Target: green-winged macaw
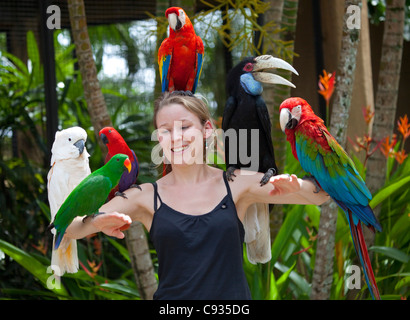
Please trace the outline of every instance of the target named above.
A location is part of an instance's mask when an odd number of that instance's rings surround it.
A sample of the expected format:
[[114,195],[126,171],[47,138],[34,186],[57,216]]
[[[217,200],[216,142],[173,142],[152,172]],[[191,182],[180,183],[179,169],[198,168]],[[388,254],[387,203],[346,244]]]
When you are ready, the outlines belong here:
[[373,299],[381,299],[375,279],[363,234],[362,224],[366,225],[369,229],[381,231],[381,226],[369,205],[369,201],[372,197],[362,178],[357,171],[353,162],[344,150],[326,128],[322,119],[315,115],[311,107],[303,98],[288,98],[280,106],[280,123],[282,131],[284,131],[291,146],[293,155],[300,163],[303,170],[310,174],[317,183],[339,206],[346,214],[348,220],[355,249],[362,266],[367,284]]
[[171,92],[176,90],[189,91],[195,93],[201,73],[204,56],[204,46],[201,38],[196,35],[191,21],[182,8],[176,7],[171,7],[166,10],[165,15],[169,22],[169,37],[164,39],[158,51],[158,62],[162,88],[162,92],[168,91]]

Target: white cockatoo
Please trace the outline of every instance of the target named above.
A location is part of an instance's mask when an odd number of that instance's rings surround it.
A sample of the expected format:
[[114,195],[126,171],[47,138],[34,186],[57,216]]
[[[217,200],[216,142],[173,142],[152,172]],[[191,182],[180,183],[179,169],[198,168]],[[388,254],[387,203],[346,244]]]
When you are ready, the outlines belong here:
[[[47,177],[48,198],[50,206],[51,220],[52,222],[58,210],[67,197],[76,186],[86,177],[91,173],[89,165],[89,155],[86,149],[85,144],[87,137],[86,131],[80,127],[73,127],[56,132],[55,139],[52,147],[51,168]],[[58,249],[52,251],[51,268],[57,276],[62,276],[65,272],[70,273],[74,273],[78,271],[78,264],[77,243],[75,239],[65,237]],[[55,239],[53,236],[53,249]],[[51,231],[55,234],[55,228]]]

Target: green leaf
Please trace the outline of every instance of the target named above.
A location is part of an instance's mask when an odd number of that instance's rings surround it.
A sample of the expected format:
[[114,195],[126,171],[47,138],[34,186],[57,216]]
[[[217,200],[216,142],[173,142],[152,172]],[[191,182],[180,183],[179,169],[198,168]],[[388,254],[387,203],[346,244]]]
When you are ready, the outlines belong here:
[[279,232],[274,241],[272,245],[272,257],[271,262],[274,263],[277,261],[282,251],[288,243],[288,242],[292,235],[299,222],[302,218],[304,214],[304,210],[303,206],[294,205],[287,215],[284,222],[281,227]]
[[4,253],[8,255],[12,258],[23,267],[37,278],[42,284],[46,288],[54,292],[59,296],[68,296],[68,294],[64,287],[63,287],[60,282],[60,286],[54,286],[52,280],[56,278],[51,274],[51,269],[45,266],[36,259],[27,253],[11,244],[5,241],[0,240],[0,248]]
[[131,261],[129,255],[128,249],[123,246],[119,243],[113,239],[109,238],[107,238],[110,243],[114,246],[125,259],[129,262]]
[[130,295],[136,298],[139,298],[139,292],[136,290],[127,286],[124,286],[120,284],[112,283],[104,283],[99,286],[102,288],[108,289],[118,293]]
[[398,182],[392,184],[380,190],[373,198],[370,202],[369,204],[372,209],[382,202],[387,198],[410,182],[410,176],[406,176],[398,181]]
[[382,246],[372,246],[372,247],[368,249],[381,254],[382,254],[394,259],[403,263],[408,263],[410,259],[410,256],[403,252],[395,248]]
[[287,281],[290,275],[290,274],[293,270],[296,265],[296,260],[295,263],[285,272],[281,275],[277,282],[277,285],[278,291],[281,291],[284,285]]

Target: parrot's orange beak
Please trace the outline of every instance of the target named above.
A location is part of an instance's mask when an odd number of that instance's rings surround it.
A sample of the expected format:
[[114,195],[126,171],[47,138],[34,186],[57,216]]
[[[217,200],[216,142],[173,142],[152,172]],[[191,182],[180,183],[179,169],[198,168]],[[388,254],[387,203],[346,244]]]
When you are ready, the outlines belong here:
[[131,170],[131,163],[128,157],[124,162],[124,165],[127,169],[129,173]]

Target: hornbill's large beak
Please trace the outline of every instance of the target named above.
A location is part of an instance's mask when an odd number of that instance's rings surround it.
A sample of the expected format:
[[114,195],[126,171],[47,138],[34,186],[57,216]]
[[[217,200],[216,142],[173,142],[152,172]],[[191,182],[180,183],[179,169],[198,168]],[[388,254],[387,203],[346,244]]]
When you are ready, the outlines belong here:
[[255,58],[256,63],[254,65],[252,72],[254,79],[258,81],[263,83],[276,84],[280,84],[288,86],[295,88],[294,84],[280,76],[269,72],[264,72],[272,69],[278,69],[276,68],[287,70],[299,75],[297,71],[288,63],[282,59],[276,58],[270,55],[263,55]]

